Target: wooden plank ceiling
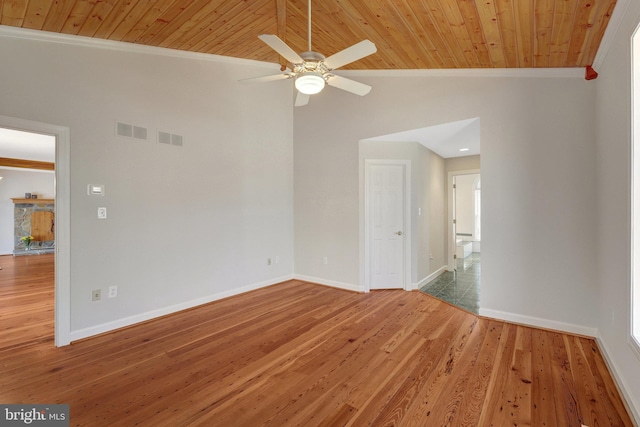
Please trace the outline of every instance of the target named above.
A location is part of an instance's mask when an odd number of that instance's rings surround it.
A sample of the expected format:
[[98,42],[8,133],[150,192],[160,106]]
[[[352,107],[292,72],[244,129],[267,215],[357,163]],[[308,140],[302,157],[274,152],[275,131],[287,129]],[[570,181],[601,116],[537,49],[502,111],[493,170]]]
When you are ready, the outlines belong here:
[[[312,5],[312,49],[328,56],[366,38],[377,44],[378,52],[343,68],[359,69],[531,68],[536,67],[584,67],[592,64],[617,0],[315,0]],[[0,0],[0,23],[4,25],[184,50],[273,62],[282,62],[278,55],[256,37],[262,33],[277,34],[298,52],[307,51],[307,0]]]

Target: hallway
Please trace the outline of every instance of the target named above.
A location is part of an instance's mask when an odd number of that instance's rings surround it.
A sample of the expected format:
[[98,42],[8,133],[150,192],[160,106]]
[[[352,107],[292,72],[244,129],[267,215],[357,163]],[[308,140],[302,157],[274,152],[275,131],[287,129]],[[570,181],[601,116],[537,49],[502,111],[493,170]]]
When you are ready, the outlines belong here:
[[452,272],[446,271],[435,279],[425,285],[420,290],[444,301],[448,302],[473,313],[478,314],[479,309],[480,287],[480,273],[481,269],[480,258],[480,253],[474,252],[466,258],[457,260],[457,272]]

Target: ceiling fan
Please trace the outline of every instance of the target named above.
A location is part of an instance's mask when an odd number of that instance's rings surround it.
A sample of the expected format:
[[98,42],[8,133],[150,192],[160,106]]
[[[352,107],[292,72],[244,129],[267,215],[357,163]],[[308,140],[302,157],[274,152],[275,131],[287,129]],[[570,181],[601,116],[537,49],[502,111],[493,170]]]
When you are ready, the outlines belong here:
[[333,70],[377,52],[375,44],[368,40],[364,40],[326,58],[322,54],[312,51],[311,44],[311,0],[308,0],[308,51],[297,53],[278,37],[270,34],[259,35],[260,39],[287,60],[289,69],[280,74],[240,80],[241,83],[265,82],[293,78],[298,92],[296,97],[295,106],[303,106],[307,104],[311,95],[318,93],[323,90],[326,84],[362,96],[370,93],[371,87],[365,84],[333,74]]

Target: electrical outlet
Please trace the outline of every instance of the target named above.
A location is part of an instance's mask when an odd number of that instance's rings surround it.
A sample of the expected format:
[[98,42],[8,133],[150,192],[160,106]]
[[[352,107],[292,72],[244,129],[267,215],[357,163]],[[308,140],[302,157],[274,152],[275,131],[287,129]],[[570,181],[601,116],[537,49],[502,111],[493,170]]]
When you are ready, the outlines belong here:
[[279,264],[280,262],[280,258],[281,257],[277,256],[275,258],[275,264]]
[[108,289],[108,298],[113,298],[117,297],[117,286],[110,286]]
[[98,207],[97,211],[97,215],[98,219],[107,219],[107,208],[105,207]]
[[267,258],[267,265],[272,265],[272,260],[271,258]]
[[100,289],[96,289],[92,291],[92,301],[99,301],[101,298],[101,291]]
[[326,256],[322,258],[324,259],[322,260],[324,265],[327,265],[328,263],[328,259]]

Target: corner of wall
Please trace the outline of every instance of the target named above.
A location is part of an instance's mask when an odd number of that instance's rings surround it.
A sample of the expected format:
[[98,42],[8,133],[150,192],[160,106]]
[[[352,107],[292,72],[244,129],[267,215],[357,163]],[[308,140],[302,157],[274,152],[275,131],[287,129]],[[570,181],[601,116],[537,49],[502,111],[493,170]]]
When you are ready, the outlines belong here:
[[625,408],[630,415],[636,426],[640,426],[640,404],[634,402],[628,386],[624,378],[620,375],[619,370],[613,358],[611,357],[605,339],[597,329],[595,339],[601,353],[609,371],[612,375],[616,386],[625,406]]
[[295,274],[294,275],[293,279],[311,283],[316,284],[327,286],[350,291],[355,292],[364,293],[367,291],[359,285],[346,283],[320,278],[303,275]]

